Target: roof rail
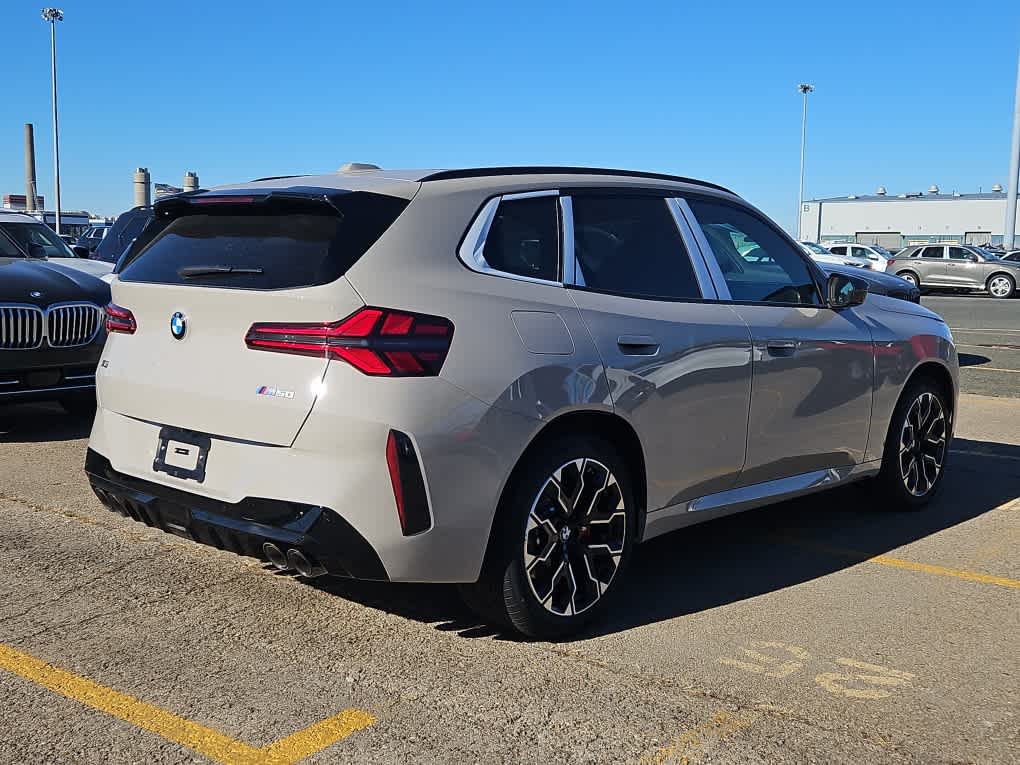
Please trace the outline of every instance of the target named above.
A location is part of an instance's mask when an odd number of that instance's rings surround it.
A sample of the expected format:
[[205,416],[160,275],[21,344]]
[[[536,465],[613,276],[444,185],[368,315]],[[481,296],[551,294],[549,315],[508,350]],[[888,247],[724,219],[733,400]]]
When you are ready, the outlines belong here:
[[278,176],[272,176],[253,179],[248,183],[286,179],[288,178],[303,177],[300,175],[282,175]]
[[601,175],[655,179],[694,184],[730,193],[735,193],[722,186],[706,181],[686,177],[649,172],[603,168],[560,166],[511,166],[507,167],[470,168],[440,171],[421,178],[422,182],[492,176],[562,174]]

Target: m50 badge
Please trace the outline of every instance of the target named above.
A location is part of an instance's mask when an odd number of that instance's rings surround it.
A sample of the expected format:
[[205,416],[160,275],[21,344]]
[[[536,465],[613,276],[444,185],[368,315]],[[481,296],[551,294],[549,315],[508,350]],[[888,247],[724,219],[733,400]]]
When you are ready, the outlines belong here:
[[259,386],[256,391],[256,394],[260,396],[265,396],[292,399],[295,397],[294,391],[280,389],[273,386]]

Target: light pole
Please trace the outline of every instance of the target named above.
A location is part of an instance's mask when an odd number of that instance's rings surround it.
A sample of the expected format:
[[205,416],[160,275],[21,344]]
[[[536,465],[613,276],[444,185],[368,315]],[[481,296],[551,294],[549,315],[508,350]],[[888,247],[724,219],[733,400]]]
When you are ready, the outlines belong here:
[[801,239],[801,221],[803,205],[804,191],[804,179],[805,157],[808,94],[814,91],[814,86],[806,83],[802,83],[798,85],[798,90],[803,96],[802,130],[801,135],[800,160],[800,179],[799,184],[798,207],[796,221],[796,226],[797,238]]
[[60,189],[59,144],[57,94],[56,44],[55,39],[55,27],[57,22],[63,21],[63,13],[60,9],[49,7],[42,9],[42,18],[51,24],[51,67],[52,101],[53,138],[54,158],[55,186],[55,231],[59,236],[61,232],[61,225],[60,212],[61,208]]
[[1011,146],[1010,169],[1009,173],[1003,245],[1007,250],[1014,248],[1018,189],[1018,176],[1020,176],[1020,57],[1018,57],[1018,66],[1016,87],[1015,106]]

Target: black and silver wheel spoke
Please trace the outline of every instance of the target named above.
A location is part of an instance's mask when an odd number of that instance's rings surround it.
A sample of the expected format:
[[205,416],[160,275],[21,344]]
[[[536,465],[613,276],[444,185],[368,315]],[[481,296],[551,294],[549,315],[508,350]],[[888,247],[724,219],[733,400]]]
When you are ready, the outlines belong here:
[[526,575],[533,594],[546,610],[562,616],[579,614],[594,605],[607,591],[616,573],[623,553],[626,533],[626,512],[620,487],[610,470],[602,463],[592,459],[579,459],[563,465],[546,479],[532,507],[525,534],[524,557]]
[[945,414],[940,400],[930,392],[923,392],[911,403],[901,431],[899,458],[901,477],[908,492],[918,497],[926,495],[936,483],[944,461],[947,435]]

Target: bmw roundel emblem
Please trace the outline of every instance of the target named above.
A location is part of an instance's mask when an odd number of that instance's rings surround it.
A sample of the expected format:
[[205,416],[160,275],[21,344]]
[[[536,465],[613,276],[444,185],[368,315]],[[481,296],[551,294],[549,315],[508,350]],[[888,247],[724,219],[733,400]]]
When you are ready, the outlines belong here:
[[187,330],[186,319],[183,313],[178,311],[173,314],[170,320],[170,328],[172,336],[177,340],[181,340],[184,336]]

